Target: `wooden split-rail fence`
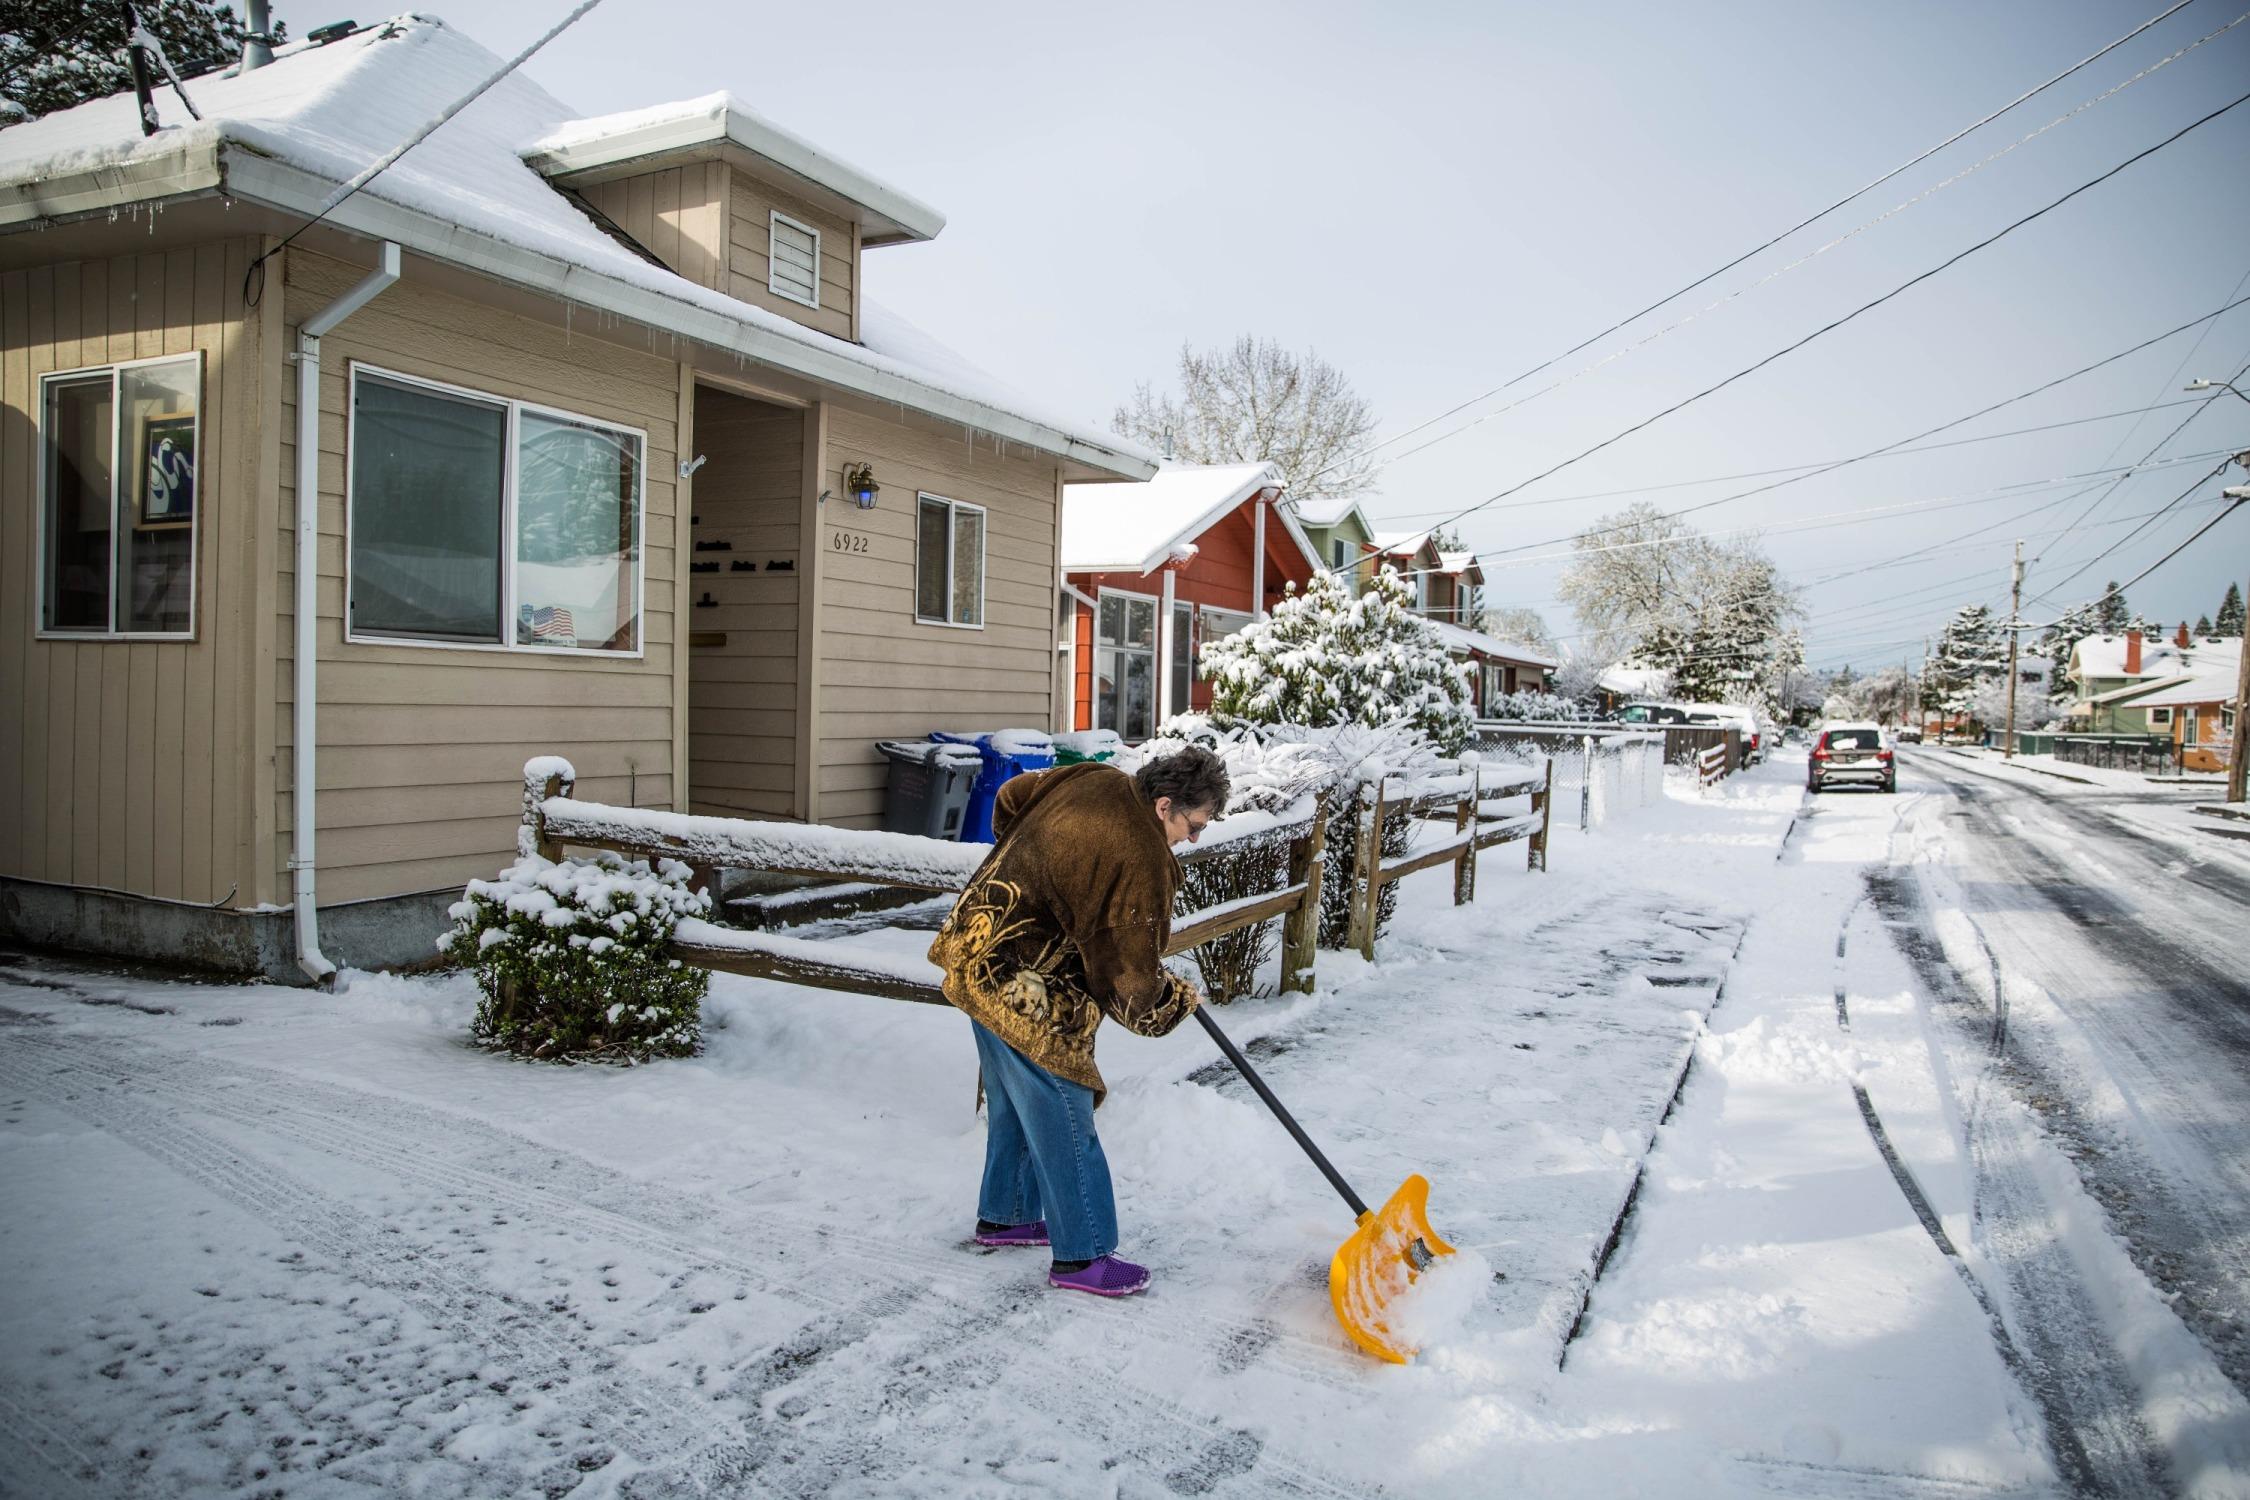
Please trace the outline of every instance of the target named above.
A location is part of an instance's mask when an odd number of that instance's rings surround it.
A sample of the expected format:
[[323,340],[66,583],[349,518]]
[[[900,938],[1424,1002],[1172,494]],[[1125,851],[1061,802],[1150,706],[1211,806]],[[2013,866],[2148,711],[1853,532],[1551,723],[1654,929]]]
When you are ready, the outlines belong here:
[[[1458,780],[1464,784],[1416,794],[1390,795],[1391,778],[1379,778],[1358,824],[1351,912],[1346,945],[1372,961],[1382,892],[1386,887],[1418,871],[1450,863],[1454,868],[1454,905],[1474,901],[1478,852],[1512,841],[1527,843],[1527,869],[1543,872],[1546,868],[1553,772],[1551,759],[1536,783],[1519,778],[1495,785],[1496,798],[1487,802],[1481,766]],[[1436,841],[1389,859],[1383,855],[1384,836],[1395,820],[1441,826],[1446,813],[1451,813],[1452,831]],[[1503,811],[1498,802],[1527,792],[1531,800],[1528,814]]]
[[[545,858],[559,861],[571,849],[609,851],[631,859],[676,859],[697,871],[700,884],[712,889],[721,868],[846,881],[947,894],[962,890],[990,848],[908,835],[615,807],[575,799],[573,779],[549,759],[527,765],[524,798],[525,847]],[[1246,813],[1215,821],[1200,842],[1178,854],[1187,866],[1282,840],[1287,853],[1278,887],[1175,918],[1166,957],[1187,953],[1221,937],[1280,918],[1282,989],[1307,992],[1313,989],[1329,800],[1323,793],[1305,796],[1283,814]],[[1375,899],[1381,888],[1417,870],[1453,862],[1456,905],[1474,899],[1476,853],[1505,842],[1527,841],[1529,869],[1545,870],[1551,766],[1536,783],[1518,776],[1501,797],[1530,797],[1530,812],[1502,813],[1473,773],[1456,789],[1386,800],[1380,783],[1362,830],[1390,817],[1452,812],[1454,829],[1440,844],[1383,861],[1380,835],[1360,838],[1354,892],[1366,891],[1364,933],[1355,914],[1354,944],[1372,957]],[[690,919],[674,932],[673,957],[704,969],[928,1004],[947,1004],[926,963],[831,942],[811,941]]]

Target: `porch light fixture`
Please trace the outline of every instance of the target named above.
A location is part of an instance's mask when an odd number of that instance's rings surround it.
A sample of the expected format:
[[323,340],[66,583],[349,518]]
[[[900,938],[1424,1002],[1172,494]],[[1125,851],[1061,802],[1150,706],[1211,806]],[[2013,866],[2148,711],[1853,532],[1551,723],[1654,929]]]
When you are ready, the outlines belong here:
[[858,507],[865,511],[876,507],[879,488],[870,465],[862,462],[847,466],[843,475],[845,488],[850,491]]

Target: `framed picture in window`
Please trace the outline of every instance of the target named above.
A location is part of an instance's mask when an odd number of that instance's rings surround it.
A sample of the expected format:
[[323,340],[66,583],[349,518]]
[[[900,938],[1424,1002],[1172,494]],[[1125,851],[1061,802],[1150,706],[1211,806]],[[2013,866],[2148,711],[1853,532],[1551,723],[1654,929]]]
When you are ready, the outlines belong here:
[[138,450],[138,526],[144,528],[186,526],[193,522],[196,490],[196,413],[189,411],[151,413],[141,420]]

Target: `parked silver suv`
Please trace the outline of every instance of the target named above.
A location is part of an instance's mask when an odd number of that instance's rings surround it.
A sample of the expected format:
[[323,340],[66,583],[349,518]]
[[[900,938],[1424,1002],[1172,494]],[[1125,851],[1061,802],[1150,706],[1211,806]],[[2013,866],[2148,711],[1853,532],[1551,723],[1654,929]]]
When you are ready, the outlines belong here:
[[1896,766],[1893,750],[1886,744],[1882,728],[1871,722],[1842,722],[1824,725],[1808,758],[1807,790],[1816,794],[1832,785],[1871,785],[1886,793],[1896,792]]

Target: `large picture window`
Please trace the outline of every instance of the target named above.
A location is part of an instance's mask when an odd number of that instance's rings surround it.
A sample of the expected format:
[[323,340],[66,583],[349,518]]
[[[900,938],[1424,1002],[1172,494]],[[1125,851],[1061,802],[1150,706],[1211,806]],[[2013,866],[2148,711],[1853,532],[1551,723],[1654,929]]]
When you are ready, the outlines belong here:
[[1100,596],[1097,614],[1095,665],[1095,727],[1114,730],[1129,741],[1147,739],[1154,731],[1157,601],[1146,597],[1105,592]]
[[530,405],[355,366],[350,443],[350,631],[353,639],[634,654],[640,651],[645,434]]
[[984,577],[986,512],[980,507],[924,493],[918,497],[917,512],[915,617],[922,622],[981,628],[984,623]]
[[39,628],[44,635],[188,639],[194,632],[201,358],[200,353],[43,376],[40,393]]

